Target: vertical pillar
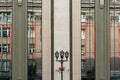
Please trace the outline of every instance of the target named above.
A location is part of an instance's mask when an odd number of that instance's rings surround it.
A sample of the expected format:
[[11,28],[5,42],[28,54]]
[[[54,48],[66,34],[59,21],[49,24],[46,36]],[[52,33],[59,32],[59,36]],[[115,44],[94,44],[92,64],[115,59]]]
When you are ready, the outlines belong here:
[[19,0],[20,1],[18,5],[18,0],[13,0],[12,3],[13,1],[13,21],[12,19],[13,23],[13,27],[11,28],[13,28],[12,32],[13,30],[12,39],[13,37],[12,46],[13,44],[12,49],[12,56],[13,54],[12,59],[12,80],[27,80],[27,0]]
[[[109,57],[109,53],[110,55],[109,50],[109,43],[110,45],[109,40],[109,0],[96,0],[95,3],[95,9],[96,15],[95,13],[96,20],[95,27],[95,31],[96,47],[96,80],[110,80],[110,74],[109,70],[110,72],[110,67],[109,62],[110,64]],[[105,1],[105,3],[104,3],[100,1]]]
[[51,80],[51,74],[52,76],[51,71],[51,53],[52,55],[51,50],[51,0],[42,0],[42,80]]
[[104,43],[106,47],[105,48],[105,68],[106,72],[105,73],[106,79],[104,80],[110,80],[110,43],[111,45],[110,40],[110,23],[109,19],[110,21],[110,16],[109,11],[110,13],[109,8],[109,4],[110,6],[109,1],[111,0],[105,0],[105,5],[106,3],[105,7],[105,11],[104,9],[105,14],[104,19],[105,17],[104,21],[105,19],[104,24],[105,28],[104,32],[105,30],[105,36],[104,34],[105,38],[105,43]]
[[70,37],[71,41],[71,48],[70,49],[72,53],[71,58],[72,56],[71,63],[71,67],[70,72],[71,70],[71,77],[72,75],[71,80],[81,80],[81,48],[80,50],[81,46],[81,40],[80,42],[81,39],[80,38],[81,34],[80,36],[81,32],[80,34],[81,28],[81,23],[80,19],[81,15],[80,17],[81,13],[80,12],[81,9],[80,8],[81,0],[71,0],[71,5],[70,6],[71,8],[69,9],[72,9],[70,15],[71,13],[72,18],[71,16],[71,23],[73,23],[69,26],[71,26],[71,30],[70,34],[72,35],[70,35],[71,39]]
[[[53,42],[54,40],[53,44],[54,46],[53,45],[54,50],[53,48],[53,53],[52,53],[53,55],[56,51],[60,52],[62,50],[66,52],[66,51],[70,52],[70,35],[71,37],[70,32],[70,0],[54,0],[53,3],[54,1],[53,8],[53,15],[54,13],[53,18],[53,28],[54,26],[53,31],[53,36],[52,34],[53,38]],[[53,68],[54,74],[54,80],[61,80],[61,72],[59,71],[59,67],[61,67],[60,61],[59,63],[58,61],[57,63],[56,58],[54,55],[52,56],[54,59],[54,67],[53,65],[54,70]],[[68,61],[63,63],[63,67],[65,67],[65,70],[63,72],[63,80],[70,80],[70,57],[69,55],[69,59]]]

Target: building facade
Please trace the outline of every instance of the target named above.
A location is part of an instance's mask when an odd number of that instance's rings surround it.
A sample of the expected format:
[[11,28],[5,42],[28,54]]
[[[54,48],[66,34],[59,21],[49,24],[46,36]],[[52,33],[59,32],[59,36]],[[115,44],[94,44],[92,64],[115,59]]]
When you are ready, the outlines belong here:
[[[90,76],[90,72],[91,70],[91,80],[93,80],[92,77],[96,76],[95,75],[96,58],[95,41],[95,34],[96,36],[95,30],[96,26],[95,25],[96,20],[95,15],[96,14],[95,11],[95,1],[93,0],[82,0],[81,3],[81,66],[82,76],[83,80],[87,78],[88,75],[90,78],[89,74]],[[120,26],[119,18],[120,14],[119,16],[120,10],[119,12],[120,7],[119,4],[120,4],[119,0],[111,0],[109,3],[109,31],[110,29],[109,34],[110,38],[109,36],[110,43],[109,41],[110,47],[109,53],[110,55],[109,54],[110,62],[110,70],[111,80],[114,79],[120,78],[118,77],[119,75],[119,66],[120,68],[119,61],[120,61],[119,58],[119,52],[120,54],[119,47],[119,40],[120,42],[119,33],[119,24]],[[115,78],[115,74],[116,76],[117,78]]]
[[[33,0],[28,0],[27,11],[27,19],[28,17],[27,23],[28,23],[26,27],[27,27],[27,34],[29,36],[26,36],[28,40],[27,42],[28,51],[27,56],[28,54],[28,64],[26,64],[28,67],[28,79],[39,78],[41,79],[42,77],[42,53],[42,49],[41,45],[42,37],[42,20],[42,2],[41,0],[31,1]],[[0,54],[1,52],[0,57],[0,79],[3,80],[11,80],[12,78],[12,40],[12,32],[13,28],[12,23],[13,7],[13,1],[11,0],[1,0],[0,3],[1,4],[0,7]]]
[[[112,80],[116,79],[120,77],[120,62],[120,35],[119,37],[120,31],[120,5],[119,7],[120,1],[118,0],[105,0],[107,1],[101,0],[100,1],[94,0],[55,0],[29,0],[25,1],[21,0],[1,0],[0,3],[0,61],[0,79],[3,80],[59,80],[63,79],[68,80]],[[60,52],[61,50],[69,52],[69,57],[67,61],[63,65],[64,70],[63,71],[63,76],[62,76],[61,64],[57,60],[55,54],[56,51]]]

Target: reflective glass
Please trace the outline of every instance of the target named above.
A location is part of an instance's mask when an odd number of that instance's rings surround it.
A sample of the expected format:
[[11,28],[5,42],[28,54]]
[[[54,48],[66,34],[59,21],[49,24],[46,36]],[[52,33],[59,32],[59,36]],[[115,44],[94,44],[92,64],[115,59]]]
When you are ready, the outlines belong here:
[[42,29],[42,0],[28,0],[28,8],[27,6],[28,12],[27,10],[28,16],[28,80],[42,80],[42,52],[41,47],[42,49],[42,43],[41,45],[42,41],[42,33],[41,35],[42,31],[41,33]]
[[119,80],[120,78],[120,0],[110,0],[110,8],[109,6],[110,12],[109,10],[110,18],[110,74],[111,80]]
[[95,14],[95,9],[94,11],[95,7],[95,3],[94,0],[81,0],[81,15],[80,13],[81,17],[81,76],[82,80],[95,80],[95,35],[94,31],[95,33],[95,27],[94,29],[95,25],[94,27],[95,21],[95,16],[94,18]]
[[12,0],[0,0],[0,80],[12,80],[12,35],[11,37],[12,33]]

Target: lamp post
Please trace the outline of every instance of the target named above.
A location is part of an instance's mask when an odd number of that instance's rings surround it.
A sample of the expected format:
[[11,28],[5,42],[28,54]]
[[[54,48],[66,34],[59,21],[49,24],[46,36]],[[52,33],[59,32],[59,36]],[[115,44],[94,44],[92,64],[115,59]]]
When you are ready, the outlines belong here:
[[[60,52],[56,51],[55,53],[56,61],[61,63],[61,69],[60,67],[61,73],[61,80],[63,80],[63,70],[64,72],[63,63],[67,61],[68,61],[69,53],[68,51],[64,52],[62,49]],[[65,60],[64,58],[65,56]]]

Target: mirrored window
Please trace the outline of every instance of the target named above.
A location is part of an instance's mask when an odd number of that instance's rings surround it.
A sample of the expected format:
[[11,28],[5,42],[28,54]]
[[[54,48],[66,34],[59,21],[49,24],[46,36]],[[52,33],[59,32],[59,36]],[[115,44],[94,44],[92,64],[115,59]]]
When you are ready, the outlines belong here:
[[42,31],[41,33],[42,29],[42,0],[28,0],[28,5],[27,10],[28,8],[27,14],[28,12],[27,16],[28,14],[28,27],[27,25],[28,29],[28,80],[42,80],[42,51],[41,47],[42,49],[42,43],[41,45],[42,41],[42,33],[41,35]]
[[94,27],[95,21],[95,5],[94,0],[81,0],[81,15],[80,13],[81,17],[81,77],[82,79],[80,80],[95,80],[95,32],[94,34],[95,30],[95,25]]

